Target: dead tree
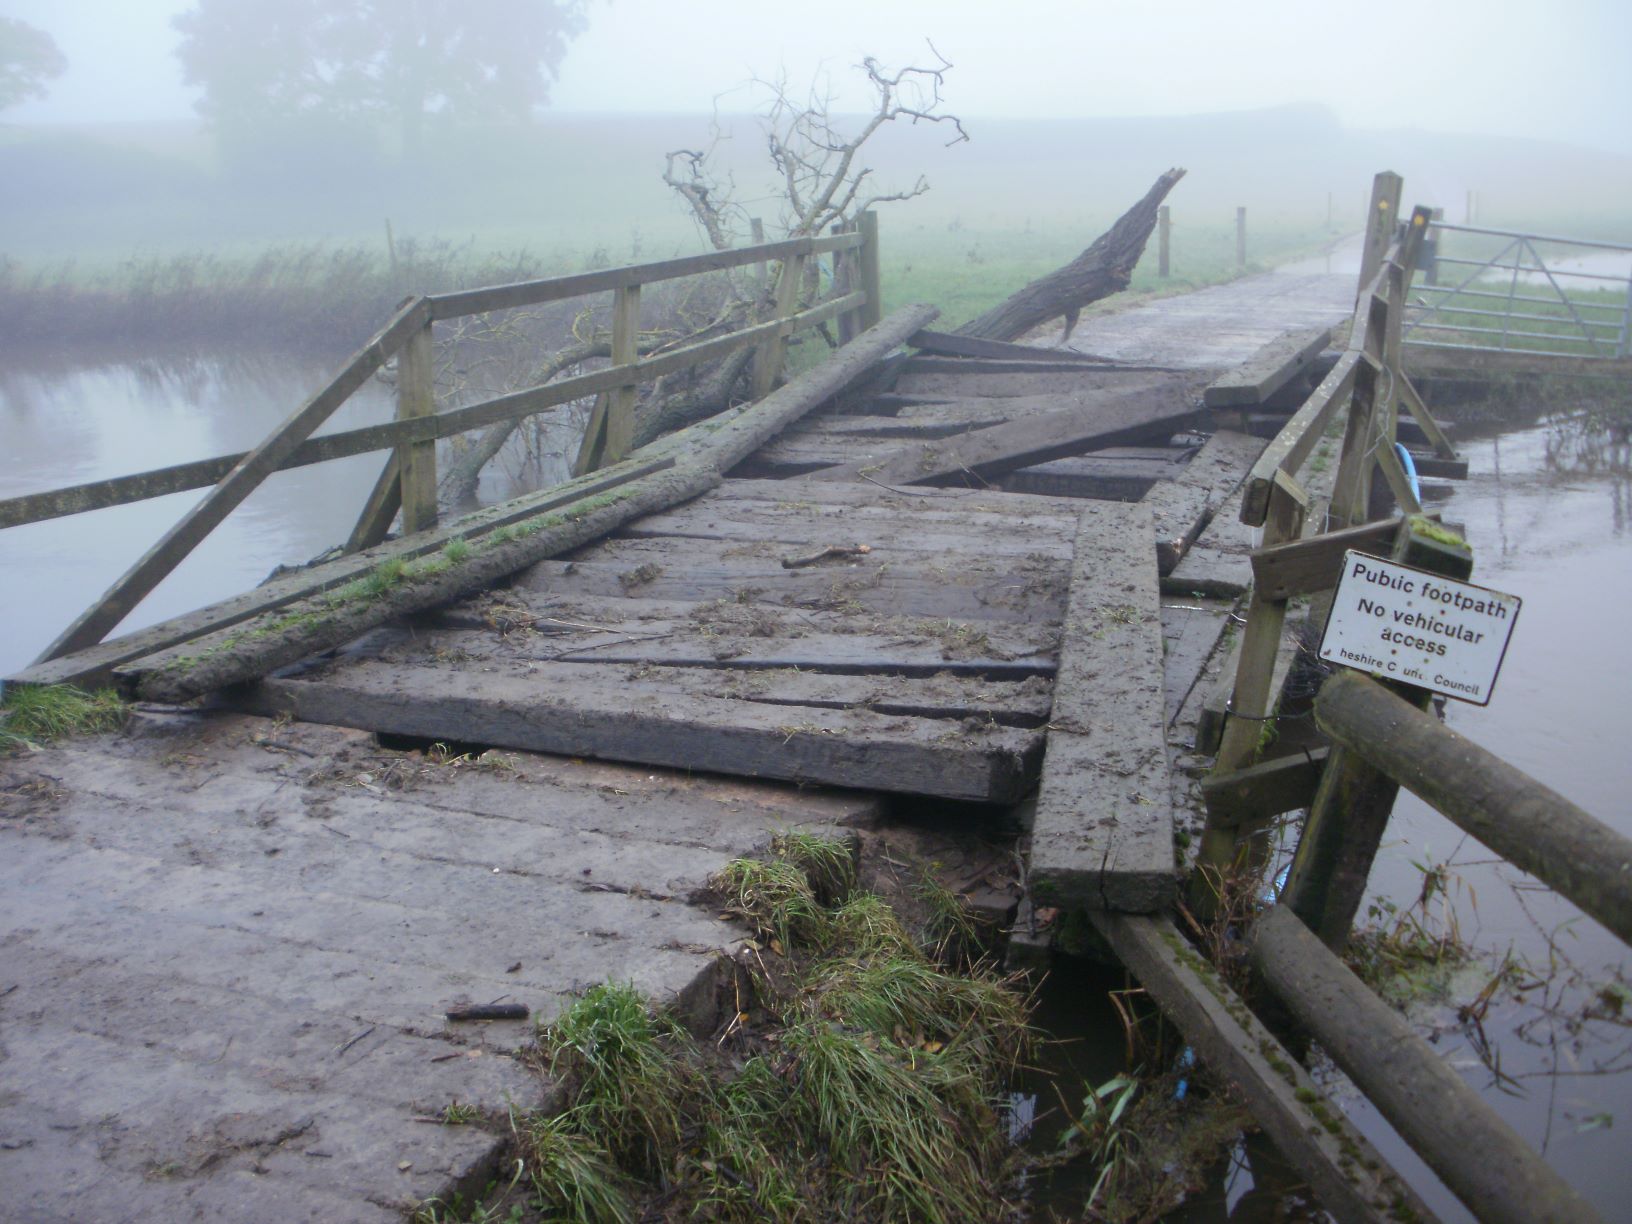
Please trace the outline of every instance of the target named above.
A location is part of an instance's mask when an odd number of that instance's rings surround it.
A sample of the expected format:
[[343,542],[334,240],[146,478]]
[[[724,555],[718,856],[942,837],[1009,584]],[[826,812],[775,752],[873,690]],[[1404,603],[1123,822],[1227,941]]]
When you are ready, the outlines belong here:
[[[778,238],[812,237],[850,222],[861,212],[885,203],[912,199],[930,189],[923,175],[904,189],[875,189],[874,171],[858,160],[871,137],[884,125],[899,121],[947,125],[954,145],[969,138],[959,117],[942,111],[945,73],[954,66],[931,47],[935,63],[889,71],[869,57],[860,66],[873,92],[874,105],[859,127],[847,132],[831,114],[830,98],[814,89],[803,100],[792,95],[785,80],[756,83],[769,95],[760,117],[768,157],[778,184]],[[682,380],[658,380],[638,404],[632,445],[641,446],[668,432],[715,414],[728,406],[752,358],[752,349],[743,349]],[[710,158],[722,135],[716,123],[713,143],[703,150],[681,149],[667,153],[662,179],[682,198],[710,245],[719,251],[734,248],[750,236],[750,218],[735,198],[735,183],[715,177]],[[740,274],[726,274],[725,304],[704,327],[669,331],[661,342],[640,341],[641,355],[681,343],[691,343],[744,326],[766,311],[774,276],[762,284]],[[499,452],[520,423],[506,420],[490,427],[454,460],[443,482],[444,495],[455,502],[472,500],[482,470]],[[562,351],[541,367],[537,381],[548,381],[583,361],[610,355],[609,337],[596,336]],[[816,261],[810,261],[802,303],[813,302],[818,290]]]
[[1186,171],[1175,167],[1160,176],[1144,196],[1073,261],[1035,280],[997,306],[956,329],[958,334],[985,339],[1013,341],[1044,322],[1063,316],[1066,326],[1061,344],[1068,340],[1083,306],[1126,289],[1156,222],[1159,206]]

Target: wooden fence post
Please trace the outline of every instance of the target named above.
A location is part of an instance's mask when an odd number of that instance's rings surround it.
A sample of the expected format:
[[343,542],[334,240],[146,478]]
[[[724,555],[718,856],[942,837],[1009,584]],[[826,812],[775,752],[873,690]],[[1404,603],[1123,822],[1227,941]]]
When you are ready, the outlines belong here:
[[[856,278],[854,274],[855,262],[853,251],[834,251],[832,257],[832,292],[837,298],[848,294]],[[857,312],[849,311],[839,316],[837,320],[838,341],[842,345],[850,343],[858,333]],[[840,222],[832,226],[832,234],[839,235],[853,232],[854,222]]]
[[[1258,749],[1276,696],[1271,690],[1276,660],[1289,601],[1265,599],[1255,590],[1249,603],[1225,726],[1213,773],[1226,774],[1250,764]],[[1213,881],[1205,878],[1208,872],[1223,873],[1236,866],[1243,844],[1256,830],[1249,824],[1226,827],[1210,819],[1199,851],[1197,879],[1191,893],[1193,906],[1208,912],[1213,900]],[[1262,547],[1272,547],[1301,537],[1310,498],[1292,477],[1278,470],[1275,474],[1263,531]]]
[[1366,291],[1385,257],[1393,232],[1403,190],[1403,180],[1399,174],[1385,171],[1375,175],[1369,204],[1359,283],[1361,294]]
[[[752,382],[752,396],[757,400],[769,394],[782,370],[786,357],[787,337],[776,333],[759,344],[753,359]],[[784,321],[797,310],[799,289],[802,282],[806,256],[796,253],[783,261],[777,283],[773,318]]]
[[[397,449],[403,535],[435,528],[437,521],[437,480],[435,439],[403,443]],[[399,356],[398,373],[397,418],[401,420],[431,416],[435,411],[432,324],[428,322],[408,338]]]
[[876,211],[868,210],[857,217],[858,228],[863,240],[860,250],[860,288],[867,294],[867,301],[861,308],[861,328],[865,330],[877,325],[883,317],[878,217]]
[[1158,207],[1158,276],[1163,279],[1170,277],[1170,233],[1171,227],[1170,206],[1164,204]]
[[[1297,847],[1281,899],[1330,949],[1342,951],[1363,896],[1367,879],[1399,789],[1398,784],[1346,747],[1333,746]],[[1450,543],[1442,526],[1426,532],[1423,519],[1406,519],[1400,527],[1393,552],[1394,561],[1460,581],[1472,575],[1472,554],[1463,542]],[[1426,708],[1433,694],[1426,690],[1402,684],[1389,686],[1419,708]]]
[[[613,388],[609,393],[607,408],[607,441],[601,467],[621,461],[629,452],[633,438],[638,387],[632,376],[630,381]],[[611,361],[614,366],[630,364],[638,360],[639,315],[641,291],[638,284],[618,288],[614,293],[611,350]]]
[[[766,263],[760,262],[754,265],[754,275],[757,291],[757,297],[763,300],[767,291],[768,283],[768,267]],[[765,241],[765,231],[762,219],[756,217],[750,220],[751,241],[753,245],[762,245]]]
[[1237,263],[1238,269],[1245,269],[1247,262],[1246,219],[1246,207],[1238,206],[1236,212],[1236,229]]

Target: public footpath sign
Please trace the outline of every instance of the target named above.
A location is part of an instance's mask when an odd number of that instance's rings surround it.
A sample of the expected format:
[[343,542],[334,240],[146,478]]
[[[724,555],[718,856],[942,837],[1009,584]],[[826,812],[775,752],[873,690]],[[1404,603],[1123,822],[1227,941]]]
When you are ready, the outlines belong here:
[[1319,652],[1320,658],[1480,705],[1488,704],[1522,602],[1520,598],[1352,551],[1348,551]]

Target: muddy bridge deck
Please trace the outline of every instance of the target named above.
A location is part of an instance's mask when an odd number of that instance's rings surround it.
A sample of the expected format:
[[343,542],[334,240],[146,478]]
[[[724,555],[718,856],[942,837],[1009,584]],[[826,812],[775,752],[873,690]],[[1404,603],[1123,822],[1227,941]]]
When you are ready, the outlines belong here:
[[[124,738],[76,743],[3,766],[6,921],[0,1021],[9,1092],[0,1112],[6,1197],[36,1218],[385,1218],[491,1176],[499,1144],[486,1132],[425,1124],[449,1103],[537,1105],[547,1090],[517,1059],[530,1024],[450,1024],[442,1013],[456,1002],[517,1001],[543,1022],[578,989],[604,978],[630,980],[711,1024],[720,955],[732,956],[742,933],[686,901],[715,869],[783,828],[842,826],[909,841],[917,834],[885,823],[894,803],[953,803],[1000,823],[1035,806],[1029,872],[1058,896],[1150,910],[1170,901],[1175,886],[1173,758],[1189,751],[1208,669],[1240,580],[1241,533],[1217,518],[1266,440],[1219,424],[1201,400],[1208,384],[1286,329],[1212,345],[1202,366],[1179,350],[1137,362],[1090,355],[1116,320],[1086,321],[1071,348],[975,345],[920,330],[906,351],[860,370],[816,411],[754,446],[705,492],[662,506],[475,595],[396,619],[191,712],[148,707]],[[935,846],[954,886],[1001,916],[1021,902],[1020,876],[988,847]],[[174,661],[209,654],[209,638],[116,665],[138,691]],[[1347,314],[1352,281],[1338,276],[1299,324],[1319,329]]]

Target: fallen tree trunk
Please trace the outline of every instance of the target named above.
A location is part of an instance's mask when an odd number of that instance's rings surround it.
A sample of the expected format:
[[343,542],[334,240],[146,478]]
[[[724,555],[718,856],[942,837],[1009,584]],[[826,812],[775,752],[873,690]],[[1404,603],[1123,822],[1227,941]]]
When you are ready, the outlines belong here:
[[1174,167],[1158,178],[1147,194],[1073,261],[1032,282],[997,306],[960,327],[954,334],[992,340],[1011,341],[1049,320],[1064,316],[1067,340],[1082,307],[1126,288],[1156,222],[1158,207],[1186,171]]

